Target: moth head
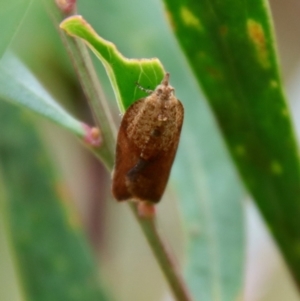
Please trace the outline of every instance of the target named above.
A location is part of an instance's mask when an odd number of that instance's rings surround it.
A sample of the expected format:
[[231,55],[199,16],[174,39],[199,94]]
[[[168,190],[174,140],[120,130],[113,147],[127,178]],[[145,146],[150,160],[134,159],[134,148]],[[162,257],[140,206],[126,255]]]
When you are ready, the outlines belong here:
[[166,73],[160,85],[159,84],[155,90],[156,95],[161,99],[163,100],[167,100],[170,96],[174,95],[174,93],[175,89],[171,86],[169,84],[169,80],[170,74],[168,73]]

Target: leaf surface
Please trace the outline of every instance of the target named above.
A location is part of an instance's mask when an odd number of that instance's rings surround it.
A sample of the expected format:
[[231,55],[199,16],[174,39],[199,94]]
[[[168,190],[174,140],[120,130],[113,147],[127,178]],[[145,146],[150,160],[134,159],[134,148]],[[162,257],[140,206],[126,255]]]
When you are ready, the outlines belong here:
[[9,55],[5,55],[0,63],[0,98],[30,110],[46,118],[67,129],[79,137],[84,137],[85,131],[82,123],[73,117],[57,103],[25,66],[23,65],[21,61],[11,54]]
[[246,186],[253,196],[277,242],[297,282],[300,280],[300,255],[299,251],[300,227],[300,175],[298,155],[293,129],[283,90],[279,73],[269,9],[266,1],[248,1],[228,0],[224,1],[170,0],[165,0],[166,7],[177,38],[187,58],[199,84],[203,89],[223,134],[231,154]]
[[97,273],[97,265],[84,235],[80,221],[76,214],[72,203],[66,193],[66,189],[62,183],[57,181],[45,151],[38,137],[30,116],[22,111],[4,102],[0,102],[0,120],[1,128],[0,151],[1,190],[0,199],[11,248],[18,276],[25,300],[36,301],[42,301],[55,300],[59,301],[76,300],[81,301],[108,300],[100,284]]
[[0,49],[0,59],[6,50],[17,31],[32,1],[33,0],[2,0],[0,3],[0,26],[1,30]]
[[145,89],[154,90],[157,85],[161,82],[165,72],[159,60],[155,58],[153,59],[128,59],[123,56],[112,43],[100,37],[88,23],[80,16],[74,16],[68,18],[61,23],[60,27],[71,35],[83,39],[101,61],[105,68],[108,75],[121,111],[125,110],[135,101],[146,96],[148,94],[138,87],[138,85]]

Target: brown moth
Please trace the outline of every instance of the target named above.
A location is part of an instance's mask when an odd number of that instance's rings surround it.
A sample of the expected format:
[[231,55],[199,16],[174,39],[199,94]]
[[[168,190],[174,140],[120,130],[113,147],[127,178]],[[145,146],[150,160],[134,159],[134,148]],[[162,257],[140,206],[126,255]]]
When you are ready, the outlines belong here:
[[126,200],[132,198],[141,201],[145,201],[153,203],[159,202],[165,189],[178,146],[183,121],[184,111],[182,104],[174,95],[174,88],[169,85],[169,73],[166,73],[162,81],[150,95],[135,102],[131,105],[125,113],[121,122],[117,140],[115,164],[112,180],[112,192],[115,198],[119,201]]

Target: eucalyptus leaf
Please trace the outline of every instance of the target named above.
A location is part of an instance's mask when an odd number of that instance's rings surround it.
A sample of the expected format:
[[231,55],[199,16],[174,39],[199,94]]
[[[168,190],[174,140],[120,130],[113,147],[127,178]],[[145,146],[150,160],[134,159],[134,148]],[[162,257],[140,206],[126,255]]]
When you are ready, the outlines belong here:
[[6,50],[17,31],[29,7],[33,0],[0,0],[0,27],[1,31],[0,48],[0,59]]
[[279,73],[269,8],[266,1],[247,1],[231,0],[225,1],[165,0],[167,11],[179,42],[193,70],[199,85],[203,88],[233,158],[246,186],[253,196],[281,250],[297,283],[300,279],[300,255],[299,251],[300,229],[300,174],[298,154],[292,125]]
[[227,301],[238,300],[241,294],[244,281],[245,249],[245,233],[243,199],[245,195],[242,184],[235,171],[234,166],[226,149],[212,115],[203,100],[199,101],[193,101],[197,96],[189,92],[189,98],[185,99],[185,110],[187,118],[183,130],[178,154],[176,158],[176,162],[172,176],[172,185],[177,193],[179,201],[180,211],[183,217],[183,224],[186,235],[186,240],[185,274],[187,282],[195,301]]
[[2,59],[0,63],[0,99],[8,101],[30,110],[46,118],[67,129],[79,137],[85,137],[85,130],[83,124],[74,118],[59,105],[38,81],[28,69],[24,66],[20,60],[11,54],[7,54]]
[[45,150],[40,141],[30,115],[19,109],[5,102],[0,102],[0,124],[1,128],[0,153],[1,188],[0,199],[9,239],[14,261],[25,300],[32,301],[46,301],[50,300],[65,301],[81,301],[108,300],[100,282],[96,263],[83,232],[82,226],[79,218],[76,214],[73,205],[63,192],[65,188],[62,183],[59,183],[50,163]]

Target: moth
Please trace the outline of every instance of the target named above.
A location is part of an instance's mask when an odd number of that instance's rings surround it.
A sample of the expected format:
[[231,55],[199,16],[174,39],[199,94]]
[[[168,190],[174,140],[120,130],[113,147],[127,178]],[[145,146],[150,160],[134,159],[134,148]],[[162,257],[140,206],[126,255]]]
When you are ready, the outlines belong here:
[[112,180],[112,192],[115,198],[119,201],[131,199],[153,203],[159,203],[167,184],[170,172],[176,153],[179,141],[184,115],[184,109],[182,103],[174,96],[174,88],[169,85],[169,73],[166,73],[162,81],[150,95],[135,102],[127,109],[122,119],[118,134],[116,148],[115,165]]

